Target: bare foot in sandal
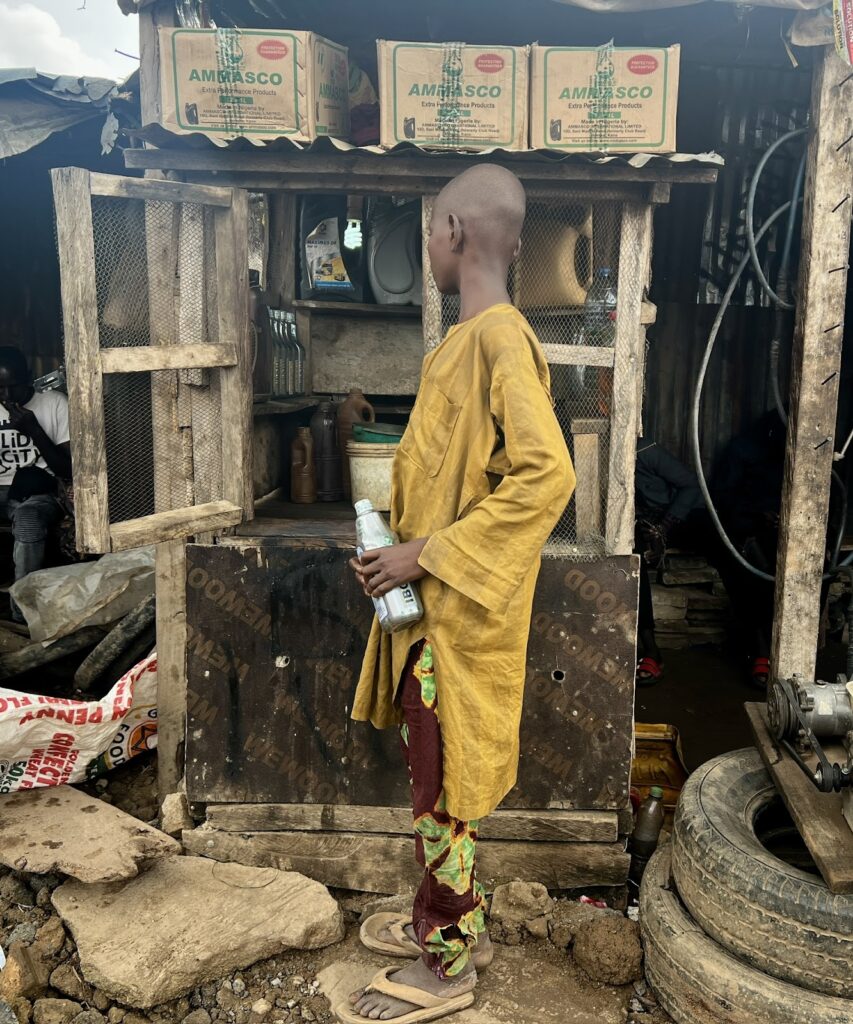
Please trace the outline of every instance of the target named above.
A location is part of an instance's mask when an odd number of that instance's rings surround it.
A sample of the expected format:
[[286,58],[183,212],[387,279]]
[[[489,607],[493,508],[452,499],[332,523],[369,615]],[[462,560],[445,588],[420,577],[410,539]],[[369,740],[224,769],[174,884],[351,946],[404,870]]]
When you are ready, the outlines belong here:
[[[472,992],[477,982],[476,970],[470,962],[456,977],[442,981],[419,959],[401,970],[390,975],[389,981],[422,990],[434,996],[450,999]],[[354,1011],[366,1020],[393,1020],[417,1011],[420,1007],[385,994],[361,989],[350,995],[350,1002]]]

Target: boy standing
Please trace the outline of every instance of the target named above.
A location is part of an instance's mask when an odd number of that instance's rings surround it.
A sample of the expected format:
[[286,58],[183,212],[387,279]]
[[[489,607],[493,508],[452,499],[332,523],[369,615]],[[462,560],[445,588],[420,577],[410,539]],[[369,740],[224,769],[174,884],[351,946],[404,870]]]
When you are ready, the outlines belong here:
[[417,857],[426,870],[411,915],[375,915],[361,928],[364,944],[391,956],[418,958],[405,969],[386,968],[335,1012],[341,1021],[392,1020],[402,1024],[438,1019],[472,1004],[477,969],[491,961],[491,949],[485,929],[483,893],[474,876],[478,821],[493,810],[515,783],[528,634],[541,549],[571,495],[576,478],[550,401],[548,368],[533,330],[510,302],[506,284],[509,265],[518,254],[525,211],[524,187],[509,170],[486,163],[467,170],[443,188],[434,205],[428,244],[432,272],[439,292],[461,296],[460,318],[437,349],[426,356],[417,401],[394,463],[391,522],[402,543],[366,553],[349,563],[368,594],[379,597],[402,583],[419,580],[424,618],[401,632],[387,636],[374,621],[352,714],[381,728],[399,723],[412,783]]

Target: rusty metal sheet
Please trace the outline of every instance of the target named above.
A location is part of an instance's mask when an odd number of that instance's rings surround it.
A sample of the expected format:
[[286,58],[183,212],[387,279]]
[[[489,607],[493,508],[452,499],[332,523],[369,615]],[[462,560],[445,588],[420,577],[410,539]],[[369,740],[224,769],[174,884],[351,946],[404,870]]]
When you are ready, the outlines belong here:
[[[344,540],[244,538],[226,545],[189,545],[187,570],[188,652],[187,788],[190,802],[344,803],[380,806],[406,805],[410,795],[395,730],[380,732],[348,718],[373,609],[343,567],[352,547]],[[633,706],[633,675],[638,579],[631,556],[583,564],[546,559],[540,577],[530,641],[519,782],[506,801],[507,807],[608,809],[623,807],[627,801]]]

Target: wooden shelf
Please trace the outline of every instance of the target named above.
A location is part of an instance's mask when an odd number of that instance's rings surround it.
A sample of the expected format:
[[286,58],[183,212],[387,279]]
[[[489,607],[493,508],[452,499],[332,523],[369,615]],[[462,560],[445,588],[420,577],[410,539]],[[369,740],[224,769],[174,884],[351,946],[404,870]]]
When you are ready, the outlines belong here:
[[321,399],[315,396],[294,396],[294,397],[264,400],[253,404],[253,417],[272,415],[284,415],[297,412],[316,407]]
[[293,308],[324,314],[365,317],[420,318],[422,314],[422,307],[409,305],[388,305],[361,303],[340,302],[321,300],[307,300],[297,299],[292,302]]

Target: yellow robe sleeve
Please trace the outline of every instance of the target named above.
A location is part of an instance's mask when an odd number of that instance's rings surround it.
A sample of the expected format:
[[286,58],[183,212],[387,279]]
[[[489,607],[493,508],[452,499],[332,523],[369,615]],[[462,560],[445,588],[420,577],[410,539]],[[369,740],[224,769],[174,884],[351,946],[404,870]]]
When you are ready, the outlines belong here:
[[503,434],[508,470],[494,491],[482,500],[467,516],[429,537],[418,562],[429,573],[490,611],[503,615],[521,580],[526,576],[571,497],[575,483],[575,475],[565,441],[527,340],[515,332],[503,331],[492,366],[489,400],[492,416]]

